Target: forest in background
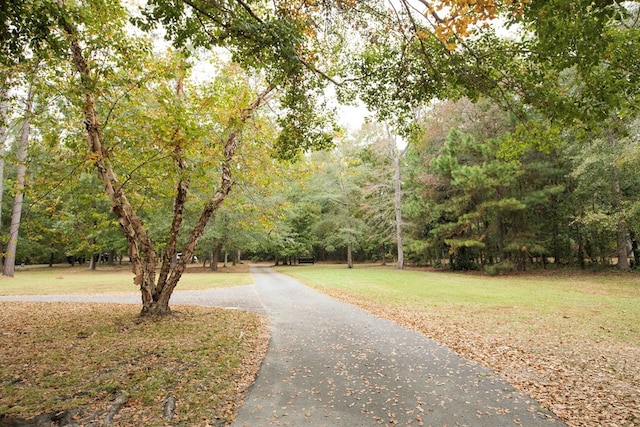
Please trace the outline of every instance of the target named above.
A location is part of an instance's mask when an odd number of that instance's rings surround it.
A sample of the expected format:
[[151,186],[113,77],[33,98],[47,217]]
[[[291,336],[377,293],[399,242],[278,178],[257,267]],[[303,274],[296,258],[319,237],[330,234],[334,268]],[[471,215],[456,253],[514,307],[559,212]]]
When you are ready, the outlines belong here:
[[[481,2],[448,1],[352,2],[183,2],[148,1],[139,8],[112,0],[77,2],[9,1],[3,14],[2,85],[2,244],[9,263],[38,263],[131,260],[138,280],[155,301],[165,285],[156,285],[155,266],[162,264],[158,278],[172,290],[188,262],[233,261],[241,257],[295,263],[296,258],[313,256],[317,261],[378,262],[497,273],[553,266],[634,268],[638,263],[637,236],[640,232],[639,175],[640,137],[638,64],[640,31],[638,2],[537,1]],[[325,93],[331,85],[342,103],[362,101],[372,113],[362,128],[348,131],[337,126]],[[162,33],[173,44],[160,43]]]
[[[508,113],[486,100],[475,102],[464,100],[438,102],[423,112],[419,133],[403,148],[397,145],[404,143],[384,123],[365,123],[357,132],[336,134],[336,148],[304,155],[295,163],[283,163],[267,158],[255,162],[265,169],[239,185],[199,243],[196,255],[198,262],[209,265],[212,258],[234,262],[240,257],[291,263],[299,256],[314,256],[319,261],[346,262],[349,250],[356,262],[397,262],[397,224],[394,208],[394,159],[406,150],[400,161],[405,259],[408,265],[468,270],[483,269],[490,273],[560,265],[587,268],[609,267],[617,264],[618,215],[630,226],[624,231],[629,267],[637,265],[637,227],[640,222],[640,174],[633,161],[639,135],[637,126],[629,136],[613,145],[595,137],[592,141],[575,141],[568,135],[559,134],[549,150],[530,148],[516,155],[507,151],[518,123]],[[73,180],[65,179],[70,172],[56,163],[36,167],[35,157],[29,164],[29,182],[42,184],[29,186],[17,259],[32,263],[67,262],[67,255],[89,260],[92,255],[104,254],[100,262],[115,262],[126,256],[127,244],[91,170],[79,172]],[[153,213],[164,211],[150,203],[145,221],[160,238],[168,220]],[[3,217],[7,228],[11,206],[5,202]],[[60,177],[56,188],[51,188],[52,176]]]

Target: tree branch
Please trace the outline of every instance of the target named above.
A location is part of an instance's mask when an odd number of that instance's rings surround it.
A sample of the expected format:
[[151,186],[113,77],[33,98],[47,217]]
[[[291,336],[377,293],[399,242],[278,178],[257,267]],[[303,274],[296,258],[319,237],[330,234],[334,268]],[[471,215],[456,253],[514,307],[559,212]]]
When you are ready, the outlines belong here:
[[236,127],[227,138],[224,145],[224,158],[222,164],[220,186],[218,190],[208,202],[205,206],[195,226],[192,230],[183,251],[183,255],[169,275],[163,290],[163,296],[169,297],[173,291],[186,267],[187,263],[191,260],[198,242],[202,236],[209,221],[220,207],[230,192],[232,187],[232,174],[231,161],[233,160],[239,142],[240,134],[244,126],[247,122],[260,107],[266,103],[274,87],[270,86],[260,93],[252,103],[240,113]]
[[[151,302],[155,280],[155,274],[156,254],[153,243],[144,229],[142,222],[132,207],[110,163],[107,150],[103,143],[102,126],[99,120],[95,106],[93,82],[90,69],[77,35],[77,30],[66,18],[61,6],[61,0],[59,2],[62,28],[68,39],[72,56],[72,63],[80,75],[82,88],[85,96],[83,110],[85,117],[87,144],[94,157],[94,163],[99,177],[103,183],[111,204],[111,208],[116,215],[129,243],[129,254],[135,276],[134,284],[139,285],[142,293],[143,305]],[[145,256],[140,257],[140,249],[144,250]]]

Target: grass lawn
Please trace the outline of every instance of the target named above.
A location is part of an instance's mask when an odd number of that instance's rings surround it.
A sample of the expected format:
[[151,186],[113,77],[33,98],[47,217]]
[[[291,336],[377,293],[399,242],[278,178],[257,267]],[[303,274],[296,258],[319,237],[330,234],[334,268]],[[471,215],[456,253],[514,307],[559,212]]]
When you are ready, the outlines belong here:
[[636,273],[572,273],[562,272],[493,277],[482,275],[408,270],[398,271],[390,267],[360,266],[350,270],[343,265],[317,265],[313,266],[281,267],[277,269],[326,293],[425,333],[464,356],[479,362],[499,372],[511,382],[543,403],[571,425],[582,426],[605,425],[640,426],[640,276]]
[[[255,314],[234,310],[180,306],[165,318],[139,318],[139,305],[63,303],[0,302],[0,426],[65,425],[73,421],[77,425],[150,426],[181,425],[188,426],[229,425],[256,374],[268,344],[268,326],[263,318]],[[91,293],[135,291],[131,273],[126,268],[104,267],[92,272],[85,267],[28,268],[17,272],[15,278],[0,279],[0,295]],[[247,268],[225,269],[215,273],[190,267],[176,289],[197,289],[253,283]],[[170,423],[163,415],[165,398],[171,406],[175,398],[175,409]],[[22,420],[31,420],[31,424],[24,424]]]
[[[38,295],[86,293],[84,294],[131,292],[139,293],[139,289],[133,285],[133,275],[129,265],[101,266],[94,271],[90,271],[86,265],[72,267],[68,265],[61,266],[24,268],[17,267],[14,279],[0,276],[0,295]],[[221,267],[216,271],[211,271],[207,268],[191,265],[187,269],[175,290],[194,290],[218,287],[252,284],[254,280],[249,272],[248,266],[242,265],[237,266]]]

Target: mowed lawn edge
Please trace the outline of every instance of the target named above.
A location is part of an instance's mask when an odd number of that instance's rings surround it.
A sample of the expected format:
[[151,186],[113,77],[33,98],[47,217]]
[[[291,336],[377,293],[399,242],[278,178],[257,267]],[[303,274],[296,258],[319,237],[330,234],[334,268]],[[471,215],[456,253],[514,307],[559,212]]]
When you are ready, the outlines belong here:
[[406,270],[399,271],[391,267],[363,266],[347,269],[346,265],[277,267],[277,269],[324,293],[421,332],[463,356],[490,368],[553,411],[571,426],[591,426],[595,425],[628,426],[640,425],[640,279],[637,273],[547,273],[492,277],[475,274]]
[[[133,273],[128,265],[101,266],[92,271],[86,266],[72,266],[65,266],[21,268],[17,268],[14,278],[0,277],[0,296],[40,295],[73,294],[135,293],[140,293],[139,288],[133,284]],[[222,267],[215,271],[195,265],[189,265],[177,286],[175,291],[188,290],[196,290],[253,284],[253,277],[249,271],[249,267],[245,265]]]

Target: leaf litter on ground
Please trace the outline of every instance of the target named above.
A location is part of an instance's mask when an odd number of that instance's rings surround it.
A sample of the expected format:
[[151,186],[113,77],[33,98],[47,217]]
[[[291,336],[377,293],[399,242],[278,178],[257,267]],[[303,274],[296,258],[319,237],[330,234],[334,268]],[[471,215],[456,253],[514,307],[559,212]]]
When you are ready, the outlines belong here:
[[530,318],[519,325],[504,321],[504,317],[471,307],[456,307],[464,312],[453,317],[445,311],[440,312],[435,308],[424,310],[372,301],[356,292],[316,286],[321,292],[418,331],[432,338],[461,355],[494,370],[516,387],[534,398],[557,415],[571,427],[607,426],[612,427],[640,427],[640,345],[621,345],[618,340],[608,340],[605,334],[598,337],[582,334],[569,316],[561,316],[561,324],[549,324],[548,319]]
[[180,307],[169,316],[161,318],[142,318],[138,306],[111,304],[6,302],[0,304],[0,409],[0,425],[26,425],[23,420],[58,419],[58,424],[85,425],[89,424],[123,426],[137,425],[154,426],[172,425],[219,426],[231,423],[257,372],[268,345],[269,333],[265,319],[255,314],[234,310],[199,307]]

